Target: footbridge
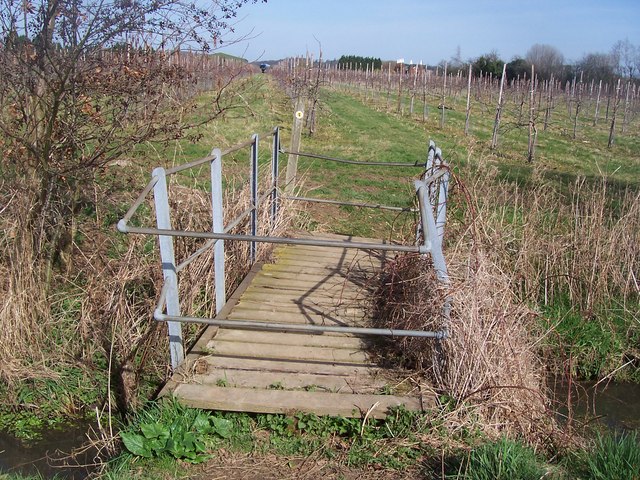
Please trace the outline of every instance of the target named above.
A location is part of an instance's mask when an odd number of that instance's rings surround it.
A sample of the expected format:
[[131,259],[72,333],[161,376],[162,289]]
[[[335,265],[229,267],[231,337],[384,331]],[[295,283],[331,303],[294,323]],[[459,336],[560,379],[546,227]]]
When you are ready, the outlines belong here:
[[[384,417],[390,407],[402,405],[411,410],[426,409],[434,400],[415,386],[398,387],[403,384],[401,372],[382,366],[370,352],[371,338],[409,336],[430,338],[434,341],[446,341],[450,307],[448,299],[442,309],[442,328],[437,331],[407,330],[373,327],[371,301],[377,277],[389,255],[408,251],[431,259],[439,281],[446,285],[449,281],[441,244],[445,226],[449,171],[440,151],[431,141],[424,157],[411,164],[347,160],[301,151],[286,152],[281,146],[279,127],[263,135],[254,134],[249,141],[224,150],[215,148],[209,156],[180,166],[154,168],[149,182],[117,226],[122,233],[157,236],[164,282],[153,314],[156,321],[168,324],[169,353],[173,374],[161,394],[172,395],[186,405],[208,409],[269,413],[310,412],[325,415]],[[296,195],[291,187],[294,176],[282,179],[283,154],[323,162],[354,164],[363,169],[405,167],[416,168],[415,197],[407,199],[407,207],[399,207]],[[290,231],[281,234],[278,227],[283,207],[294,202],[314,202],[412,213],[417,217],[415,241],[409,245],[347,235]],[[172,228],[171,177],[202,168],[208,170],[211,213],[210,230],[202,231]],[[212,317],[181,314],[189,307],[180,303],[181,277],[190,264],[205,254],[212,255],[215,313]],[[249,158],[249,207],[235,218],[225,221],[223,166],[225,160],[246,150]],[[226,274],[230,241],[247,243],[250,271],[227,298]],[[140,226],[132,220],[152,197],[155,211],[155,226]],[[186,354],[183,327],[194,323],[208,326]],[[175,243],[177,238],[191,238],[199,246],[183,258],[176,258]],[[273,244],[272,262],[258,261],[259,244]],[[269,146],[269,162],[259,167],[258,156],[262,144]]]

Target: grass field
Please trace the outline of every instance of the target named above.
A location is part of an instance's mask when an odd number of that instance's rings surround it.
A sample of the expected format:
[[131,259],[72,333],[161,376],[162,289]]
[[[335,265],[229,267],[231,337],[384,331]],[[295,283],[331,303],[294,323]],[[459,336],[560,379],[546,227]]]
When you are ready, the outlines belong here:
[[[555,334],[547,336],[549,364],[560,371],[568,360],[572,373],[580,378],[600,378],[613,372],[618,379],[638,379],[636,341],[639,335],[634,311],[638,311],[637,260],[638,193],[640,185],[639,118],[632,114],[624,134],[618,131],[613,148],[606,147],[609,124],[602,119],[594,128],[588,108],[584,108],[575,140],[571,134],[571,122],[561,98],[554,108],[548,130],[539,129],[536,160],[526,163],[527,129],[516,126],[517,106],[507,101],[503,114],[499,148],[489,149],[494,113],[488,102],[472,102],[470,135],[464,136],[464,97],[448,100],[445,126],[441,129],[437,98],[428,98],[430,114],[423,123],[420,104],[412,117],[395,113],[395,101],[388,112],[385,97],[365,96],[361,90],[340,87],[321,90],[319,125],[314,135],[303,135],[301,150],[353,160],[391,162],[423,162],[429,139],[437,141],[456,176],[451,202],[448,244],[453,247],[468,226],[469,202],[485,220],[496,258],[505,271],[522,278],[521,298],[541,310],[541,329],[552,329]],[[400,206],[413,205],[413,181],[421,169],[362,167],[301,158],[299,169],[304,177],[304,191],[310,196]],[[412,241],[415,218],[412,214],[310,204],[303,213],[303,224],[310,228],[339,233]],[[267,112],[274,113],[274,99],[280,110],[272,119],[283,122],[284,146],[288,145],[287,105],[267,76],[253,78],[260,85],[258,106],[268,102]],[[249,130],[246,121],[229,118],[216,127],[234,139],[247,138]],[[466,198],[462,186],[474,197]]]
[[[417,105],[414,117],[387,110],[385,97],[365,96],[359,89],[326,87],[321,90],[318,128],[313,135],[303,134],[301,150],[351,160],[419,163],[425,161],[429,139],[435,140],[455,173],[446,246],[450,251],[469,233],[473,217],[482,227],[478,240],[488,245],[498,264],[519,286],[519,300],[539,312],[535,333],[546,333],[539,347],[552,371],[570,370],[577,378],[611,378],[639,381],[638,287],[631,276],[639,271],[640,118],[635,117],[610,150],[606,148],[607,126],[603,121],[596,130],[585,117],[574,141],[564,107],[557,106],[549,130],[539,132],[537,158],[531,165],[526,162],[527,129],[515,126],[516,107],[506,107],[498,150],[489,149],[494,110],[485,102],[472,106],[471,135],[464,136],[463,98],[448,102],[445,125],[441,129],[437,98],[429,98],[429,117],[422,123],[422,105]],[[101,275],[114,274],[114,284],[84,270],[59,292],[65,298],[55,304],[59,341],[52,345],[50,370],[65,381],[60,389],[52,379],[30,380],[20,391],[4,385],[2,427],[27,437],[43,425],[62,422],[70,413],[94,414],[89,407],[107,399],[106,378],[96,386],[93,379],[108,376],[109,352],[97,339],[110,338],[116,346],[127,344],[128,327],[117,315],[136,314],[136,338],[144,340],[136,351],[123,348],[119,374],[135,371],[138,384],[129,391],[131,406],[140,405],[164,379],[167,359],[165,334],[147,323],[157,293],[150,279],[158,280],[157,248],[152,240],[117,235],[113,227],[148,180],[151,167],[177,165],[209,154],[212,147],[227,148],[280,124],[284,146],[289,146],[292,117],[290,100],[269,75],[255,75],[233,94],[235,107],[215,122],[195,129],[178,142],[140,145],[117,165],[109,166],[95,178],[95,202],[86,208],[76,241],[79,252],[105,263]],[[259,445],[261,458],[275,452],[301,463],[306,456],[340,465],[345,474],[384,479],[371,470],[348,470],[355,467],[404,468],[418,479],[433,460],[456,452],[434,449],[427,437],[436,431],[442,444],[468,447],[485,441],[476,431],[458,431],[452,437],[442,425],[400,415],[391,427],[378,423],[369,427],[314,419],[296,419],[292,424],[286,417],[240,416],[230,418],[245,443],[240,448],[218,432],[211,446],[237,452],[221,461],[235,462],[237,453]],[[413,182],[421,168],[358,167],[302,158],[298,167],[305,181],[301,188],[305,195],[410,207],[414,201]],[[414,234],[414,214],[310,205],[300,213],[295,225],[316,230],[412,242]],[[170,478],[176,462],[161,459],[162,473],[132,456],[112,468],[109,478]],[[507,450],[537,474],[545,460],[506,441],[473,453],[468,461],[491,463]],[[250,163],[247,150],[224,159],[227,186],[246,182]],[[176,185],[203,193],[208,186],[205,170],[176,178]],[[95,309],[95,305],[112,299],[113,290],[125,300],[123,309]],[[268,142],[261,144],[260,162],[265,173],[270,153]],[[146,205],[136,222],[153,224],[152,208]],[[161,423],[166,412],[156,412],[144,421]],[[87,294],[100,281],[103,296]],[[205,107],[212,98],[205,94],[197,100]],[[272,460],[294,479],[295,471]],[[111,382],[132,380],[112,375]],[[200,475],[188,470],[180,475]],[[98,242],[89,240],[97,232]]]

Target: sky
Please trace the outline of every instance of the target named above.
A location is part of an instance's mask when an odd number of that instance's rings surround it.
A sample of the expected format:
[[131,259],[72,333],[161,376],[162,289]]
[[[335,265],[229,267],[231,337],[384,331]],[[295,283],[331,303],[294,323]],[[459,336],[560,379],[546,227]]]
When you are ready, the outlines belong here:
[[227,41],[246,35],[252,38],[221,48],[224,52],[244,57],[251,61],[278,59],[313,52],[316,59],[321,45],[324,59],[330,60],[345,55],[373,56],[386,60],[404,58],[406,62],[434,64],[455,56],[459,46],[462,59],[467,60],[495,50],[503,60],[509,61],[515,56],[524,56],[529,48],[536,43],[552,45],[563,53],[567,61],[578,61],[585,53],[607,53],[616,41],[628,38],[631,43],[640,47],[640,0],[405,0],[269,0],[265,2],[240,8],[234,34],[227,37]]

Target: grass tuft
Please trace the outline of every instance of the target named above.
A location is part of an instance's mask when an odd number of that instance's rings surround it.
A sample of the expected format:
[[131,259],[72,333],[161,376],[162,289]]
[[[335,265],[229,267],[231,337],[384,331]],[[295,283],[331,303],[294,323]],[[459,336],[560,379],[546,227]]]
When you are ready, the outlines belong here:
[[447,476],[446,478],[462,480],[538,480],[545,477],[546,471],[538,457],[532,449],[512,440],[502,437],[499,440],[479,446],[471,450],[467,457],[459,467],[457,472]]
[[577,454],[577,468],[575,473],[584,478],[595,480],[637,480],[640,476],[640,439],[636,431],[631,433],[609,434],[598,434],[595,438],[591,449]]

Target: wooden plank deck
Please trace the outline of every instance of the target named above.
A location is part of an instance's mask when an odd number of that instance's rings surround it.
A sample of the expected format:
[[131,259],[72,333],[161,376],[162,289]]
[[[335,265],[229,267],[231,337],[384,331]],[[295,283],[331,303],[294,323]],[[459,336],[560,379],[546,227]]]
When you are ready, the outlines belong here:
[[[209,327],[195,344],[185,361],[165,387],[161,395],[172,394],[185,405],[208,409],[269,413],[311,412],[322,415],[362,416],[369,412],[370,417],[383,418],[390,406],[403,405],[410,410],[421,410],[433,404],[433,399],[407,389],[401,394],[390,395],[385,392],[395,391],[403,379],[401,372],[385,369],[376,364],[367,352],[366,339],[352,335],[339,333],[314,334],[275,332]],[[367,326],[368,305],[378,272],[384,260],[384,253],[330,247],[284,246],[275,249],[275,264],[256,265],[229,300],[220,314],[220,318],[266,322],[333,325]],[[322,237],[347,241],[350,237],[326,234]],[[375,241],[353,237],[352,241]]]

